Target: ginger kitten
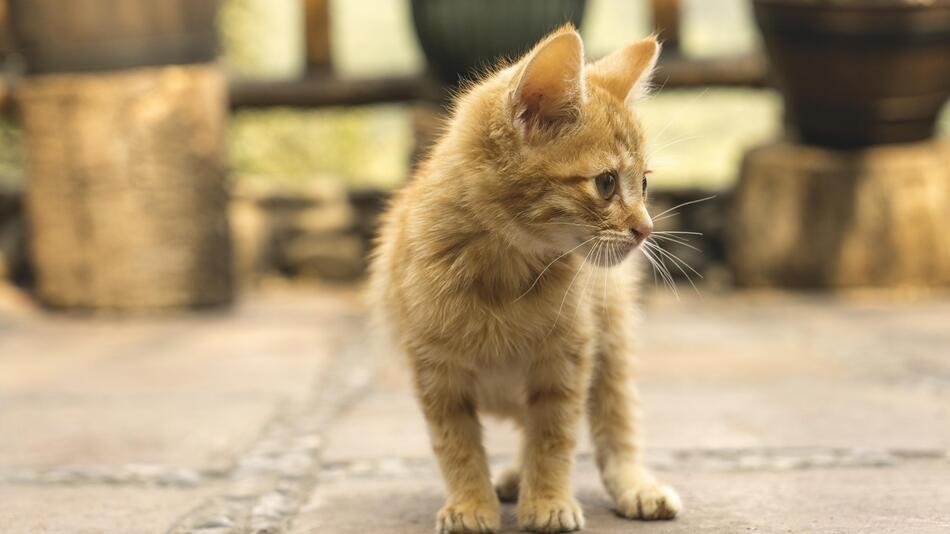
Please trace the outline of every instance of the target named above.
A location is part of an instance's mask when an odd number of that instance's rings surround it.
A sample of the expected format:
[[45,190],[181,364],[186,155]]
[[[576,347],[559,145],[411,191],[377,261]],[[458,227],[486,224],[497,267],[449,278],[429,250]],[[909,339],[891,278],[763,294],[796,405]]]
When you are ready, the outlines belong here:
[[[642,466],[636,426],[636,396],[629,390],[635,341],[634,298],[637,287],[635,262],[628,257],[653,230],[644,202],[647,196],[642,131],[627,104],[644,90],[660,49],[653,37],[637,42],[585,66],[581,37],[567,26],[544,38],[526,57],[479,82],[458,98],[450,126],[412,181],[397,195],[385,216],[371,268],[371,297],[409,360],[415,387],[448,492],[447,503],[437,515],[437,532],[491,532],[500,529],[499,500],[517,500],[518,527],[534,532],[564,532],[583,528],[583,512],[572,496],[570,480],[579,421],[586,410],[600,475],[620,514],[635,519],[672,519],[682,507],[675,491],[659,482]],[[481,434],[480,413],[489,413],[512,419],[524,433],[519,461],[492,484]]]

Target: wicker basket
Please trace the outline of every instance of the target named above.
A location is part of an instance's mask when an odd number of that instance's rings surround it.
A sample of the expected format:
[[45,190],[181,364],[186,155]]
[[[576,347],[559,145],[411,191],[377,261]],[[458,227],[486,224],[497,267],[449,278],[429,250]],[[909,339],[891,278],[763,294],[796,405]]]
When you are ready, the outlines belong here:
[[108,74],[47,75],[28,78],[17,91],[24,126],[30,179],[26,195],[32,254],[37,272],[39,296],[52,307],[134,310],[218,305],[231,301],[232,285],[223,139],[226,116],[225,82],[219,70],[209,64],[141,69]]

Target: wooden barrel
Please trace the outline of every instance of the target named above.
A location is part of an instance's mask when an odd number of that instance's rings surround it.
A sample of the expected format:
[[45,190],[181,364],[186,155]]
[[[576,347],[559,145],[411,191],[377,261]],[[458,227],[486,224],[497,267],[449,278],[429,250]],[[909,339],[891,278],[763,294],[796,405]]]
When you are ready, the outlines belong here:
[[132,310],[212,306],[229,302],[232,294],[224,142],[227,115],[226,84],[222,72],[206,64],[147,68],[105,73],[31,76],[17,89],[30,177],[26,204],[39,297],[52,307]]
[[118,69],[143,66],[211,62],[216,54],[215,17],[219,0],[8,0],[16,47],[25,57],[28,73],[72,72]]

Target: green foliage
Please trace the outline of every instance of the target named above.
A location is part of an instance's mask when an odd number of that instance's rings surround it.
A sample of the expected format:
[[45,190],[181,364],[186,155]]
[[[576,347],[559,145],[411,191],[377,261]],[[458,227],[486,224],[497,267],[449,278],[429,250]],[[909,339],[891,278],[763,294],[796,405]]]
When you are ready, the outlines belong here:
[[316,111],[302,111],[280,108],[258,111],[242,111],[234,115],[230,131],[229,150],[234,173],[239,180],[266,180],[269,184],[302,189],[312,180],[332,176],[354,186],[392,187],[404,180],[408,172],[409,156],[412,145],[412,133],[407,109],[399,106],[373,106],[347,109],[334,108]]

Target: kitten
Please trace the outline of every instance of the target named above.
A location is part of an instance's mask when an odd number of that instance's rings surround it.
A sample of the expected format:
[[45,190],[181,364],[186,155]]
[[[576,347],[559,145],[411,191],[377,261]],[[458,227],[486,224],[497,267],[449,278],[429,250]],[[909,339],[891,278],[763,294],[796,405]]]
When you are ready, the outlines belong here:
[[[395,198],[384,218],[371,269],[371,296],[410,362],[414,383],[448,493],[447,503],[437,515],[437,532],[490,532],[500,529],[499,500],[517,500],[518,527],[539,533],[579,530],[584,524],[582,510],[571,494],[570,477],[579,422],[586,409],[601,479],[623,517],[642,519],[671,519],[682,508],[677,494],[643,468],[636,433],[636,399],[631,390],[636,266],[629,256],[653,230],[646,208],[647,184],[641,128],[626,104],[644,91],[660,49],[653,37],[637,42],[585,66],[581,36],[569,25],[545,37],[526,57],[479,82],[458,98],[449,127],[413,180]],[[493,489],[478,414],[490,413],[513,419],[524,434],[518,464],[502,474]]]

